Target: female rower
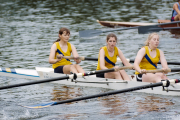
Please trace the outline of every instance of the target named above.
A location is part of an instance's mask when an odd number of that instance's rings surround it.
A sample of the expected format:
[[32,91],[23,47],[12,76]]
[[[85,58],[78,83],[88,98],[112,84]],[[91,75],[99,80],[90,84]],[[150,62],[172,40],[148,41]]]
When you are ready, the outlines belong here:
[[61,28],[59,31],[59,39],[56,40],[52,46],[51,49],[49,57],[49,63],[54,65],[52,65],[52,66],[54,70],[54,73],[59,73],[70,74],[70,72],[75,73],[84,73],[84,71],[78,64],[82,61],[79,59],[74,59],[76,63],[77,64],[72,64],[69,59],[66,59],[62,57],[65,56],[71,56],[71,52],[73,55],[73,57],[78,57],[78,54],[75,47],[70,43],[68,41],[70,36],[70,32],[69,29],[65,28]]
[[[136,71],[135,73],[136,75],[137,81],[147,82],[151,82],[155,83],[157,82],[161,82],[162,79],[168,79],[164,73],[156,73],[155,74],[151,73],[146,73],[146,71],[147,70],[156,70],[157,68],[157,64],[159,61],[160,60],[162,67],[163,70],[166,71],[168,68],[167,62],[162,51],[157,48],[159,44],[159,35],[156,33],[151,33],[148,37],[148,38],[145,43],[145,46],[141,48],[138,52],[134,63],[134,67]],[[147,74],[143,74],[141,73],[145,73]],[[165,72],[166,73],[167,75],[167,72]]]
[[180,0],[176,0],[178,1],[173,5],[173,10],[172,14],[171,21],[176,21],[180,20]]
[[[126,59],[123,54],[121,50],[120,49],[116,47],[117,39],[116,35],[112,33],[108,35],[107,36],[106,40],[107,46],[105,46],[101,48],[100,49],[98,59],[98,63],[96,71],[97,70],[101,70],[113,68],[115,67],[115,64],[117,60],[117,55],[120,58],[125,66],[132,66]],[[129,76],[127,74],[124,70],[122,70],[115,72],[111,72],[99,74],[96,75],[97,77],[108,78],[124,80],[130,80]]]

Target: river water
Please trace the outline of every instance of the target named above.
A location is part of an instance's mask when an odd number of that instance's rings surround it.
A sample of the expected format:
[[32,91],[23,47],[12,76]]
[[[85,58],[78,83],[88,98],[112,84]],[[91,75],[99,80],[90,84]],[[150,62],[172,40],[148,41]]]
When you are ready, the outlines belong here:
[[[77,49],[80,56],[96,57],[98,56],[99,48],[105,45],[106,33],[90,38],[80,38],[78,31],[82,30],[93,29],[107,30],[111,29],[102,26],[95,21],[98,20],[107,21],[142,22],[152,22],[157,23],[157,19],[170,19],[173,2],[168,0],[153,0],[149,1],[143,0],[96,0],[60,0],[62,1],[54,0],[0,0],[0,63],[1,67],[16,68],[35,69],[36,66],[43,67],[52,67],[48,62],[48,58],[51,46],[58,37],[58,32],[61,27],[66,27],[70,29],[71,33],[70,41]],[[107,89],[86,87],[67,86],[51,83],[43,83],[45,84],[40,84],[15,88],[3,90],[0,91],[0,120],[50,120],[73,119],[98,119],[102,120],[107,119],[121,119],[132,120],[130,119],[145,120],[159,119],[180,120],[180,107],[179,97],[166,96],[138,93],[133,93],[133,92],[104,97],[65,104],[58,105],[42,109],[29,109],[19,106],[53,101],[57,101],[95,94],[111,91]],[[118,42],[117,46],[122,50],[126,58],[135,58],[137,52],[143,45],[147,37],[147,34],[138,34],[137,30],[133,29],[131,30],[119,31],[114,32],[118,38]],[[160,43],[159,47],[164,53],[167,61],[179,61],[180,55],[180,42],[178,37],[167,31],[159,32],[160,38]],[[1,76],[0,81],[0,86],[31,81],[31,80],[14,78]],[[83,61],[79,64],[87,71],[91,71],[96,69],[95,62],[91,61]],[[179,78],[179,74],[176,74],[168,77],[172,78]],[[178,67],[179,66],[171,65],[170,68]],[[134,71],[126,71],[130,74]]]

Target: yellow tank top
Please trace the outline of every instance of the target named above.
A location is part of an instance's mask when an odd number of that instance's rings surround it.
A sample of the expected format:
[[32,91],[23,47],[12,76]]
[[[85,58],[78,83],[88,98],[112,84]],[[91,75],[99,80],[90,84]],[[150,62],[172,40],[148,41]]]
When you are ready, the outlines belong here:
[[[159,49],[156,48],[156,57],[152,58],[150,55],[149,51],[148,46],[143,47],[145,48],[145,55],[141,61],[139,65],[140,69],[152,70],[156,70],[157,68],[157,63],[159,62],[160,58],[160,53]],[[135,74],[139,74],[136,70]]]
[[[113,57],[110,57],[108,53],[108,51],[106,46],[103,47],[99,49],[103,49],[105,53],[104,60],[105,58],[105,66],[109,69],[114,67],[117,60],[118,53],[118,49],[116,46],[114,49],[114,53]],[[100,58],[99,60],[100,55],[98,55],[98,63],[96,71],[97,70],[101,70],[100,67]]]
[[[59,44],[59,42],[57,42],[55,43],[57,48],[54,59],[56,59],[56,57],[58,54],[62,54],[64,56],[71,56],[72,48],[71,50],[71,45],[68,41],[67,44],[68,48],[66,52],[64,52],[61,48]],[[62,60],[52,65],[53,70],[54,69],[58,67],[59,66],[68,65],[72,64],[69,59],[62,58]]]

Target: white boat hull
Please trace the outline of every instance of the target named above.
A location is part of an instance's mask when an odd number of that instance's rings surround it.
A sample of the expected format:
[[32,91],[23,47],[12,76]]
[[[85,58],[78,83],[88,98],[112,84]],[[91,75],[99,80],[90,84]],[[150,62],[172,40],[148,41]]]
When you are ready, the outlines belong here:
[[[72,79],[65,80],[61,80],[53,82],[54,83],[62,84],[67,85],[85,86],[92,87],[98,87],[110,89],[116,90],[130,88],[145,85],[149,84],[151,83],[143,82],[137,82],[135,77],[130,81],[118,80],[114,79],[98,78],[94,76],[96,75],[90,75],[92,76],[87,76],[83,78],[77,78],[77,80],[70,80]],[[53,73],[53,69],[51,68],[36,68],[36,70],[18,69],[11,69],[6,71],[6,70],[1,68],[0,71],[0,75],[3,76],[14,77],[30,79],[36,80],[40,80],[49,78],[65,76],[62,74]],[[164,91],[163,92],[162,87],[155,87],[152,89],[146,89],[135,91],[136,92],[140,92],[154,94],[169,95],[176,96],[180,96],[180,91],[179,92],[169,91],[170,92]],[[167,88],[165,89],[174,90],[180,90],[180,86],[179,84],[175,84],[174,86],[170,86]],[[12,71],[14,72],[10,72],[10,71]]]

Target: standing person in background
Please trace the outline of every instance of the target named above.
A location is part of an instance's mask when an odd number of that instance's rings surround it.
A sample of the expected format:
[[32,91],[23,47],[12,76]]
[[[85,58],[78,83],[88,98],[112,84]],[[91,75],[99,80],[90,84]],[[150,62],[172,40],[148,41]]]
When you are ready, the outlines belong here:
[[179,21],[180,19],[180,0],[176,0],[178,1],[173,5],[173,9],[172,14],[171,21]]
[[61,28],[59,31],[59,39],[56,40],[52,46],[50,52],[49,59],[49,63],[54,65],[52,65],[52,66],[54,70],[54,73],[59,73],[70,74],[70,72],[75,73],[84,73],[84,71],[78,64],[82,61],[79,59],[75,59],[73,60],[77,63],[76,64],[72,64],[69,59],[66,59],[62,57],[65,56],[71,56],[71,52],[74,58],[75,57],[79,57],[78,52],[77,54],[76,48],[72,44],[67,41],[69,41],[70,33],[69,29],[65,28]]
[[[111,33],[112,34],[108,34],[106,40],[107,46],[105,46],[101,48],[100,49],[98,59],[98,63],[96,71],[97,70],[101,70],[108,69],[116,67],[115,64],[117,60],[117,56],[121,59],[122,63],[126,66],[132,66],[126,59],[123,54],[121,50],[120,49],[116,47],[117,42],[117,38],[115,34]],[[119,70],[121,71],[113,72],[98,74],[96,75],[97,77],[108,78],[124,80],[130,80],[129,76],[127,74],[124,70]]]
[[150,73],[146,73],[146,70],[156,70],[157,68],[157,64],[159,61],[160,60],[162,67],[162,68],[165,72],[168,68],[167,62],[164,56],[164,55],[163,51],[162,51],[157,48],[159,44],[159,35],[156,33],[151,33],[148,37],[148,38],[145,43],[145,46],[141,48],[138,52],[134,63],[134,67],[136,71],[135,73],[136,75],[137,81],[147,82],[151,82],[155,83],[157,82],[161,82],[162,79],[168,79],[166,75],[163,73],[154,73],[156,74]]

